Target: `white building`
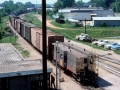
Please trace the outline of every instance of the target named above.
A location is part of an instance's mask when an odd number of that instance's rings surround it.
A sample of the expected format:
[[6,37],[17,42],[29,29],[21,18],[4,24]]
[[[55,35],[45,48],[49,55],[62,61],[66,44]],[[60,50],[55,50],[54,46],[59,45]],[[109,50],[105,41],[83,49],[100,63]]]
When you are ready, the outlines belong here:
[[103,25],[104,22],[107,26],[120,26],[120,17],[93,17],[93,26],[96,26]]
[[108,15],[113,16],[114,14],[115,13],[111,10],[105,10],[101,8],[95,8],[91,7],[93,8],[70,8],[60,9],[58,12],[58,14],[62,14],[63,15],[65,19],[70,19],[81,20],[85,20],[85,19],[90,21],[91,19],[92,21],[92,17],[107,17]]

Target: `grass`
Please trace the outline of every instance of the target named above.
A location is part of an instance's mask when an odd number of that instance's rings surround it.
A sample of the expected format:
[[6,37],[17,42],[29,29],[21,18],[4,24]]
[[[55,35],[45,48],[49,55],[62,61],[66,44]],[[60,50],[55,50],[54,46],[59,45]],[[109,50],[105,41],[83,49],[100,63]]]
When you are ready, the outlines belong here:
[[120,50],[115,50],[113,51],[117,54],[120,54]]
[[0,43],[10,43],[14,45],[15,45],[18,38],[16,35],[11,35],[13,36],[7,36],[6,38],[4,35],[0,41]]
[[8,16],[3,17],[1,18],[2,20],[1,27],[2,25],[2,30],[0,31],[5,32],[6,32],[5,28],[7,28],[7,26]]
[[[87,33],[88,33],[90,37],[97,38],[101,38],[101,39],[105,37],[109,37],[120,36],[120,27],[87,27]],[[60,34],[69,39],[72,40],[76,41],[75,36],[81,34],[79,33],[84,33],[84,29],[85,31],[84,27],[80,27],[78,28],[74,28],[70,29],[72,28],[68,29],[59,29],[47,28],[47,29]],[[94,48],[105,50],[107,50],[102,47],[99,47],[95,45],[93,45],[90,43],[84,42],[80,42],[82,43],[90,46]],[[41,23],[38,19],[33,22],[35,22],[39,24],[40,23]],[[115,51],[115,53],[119,54],[119,51]],[[67,26],[62,26],[62,28],[65,27]],[[56,22],[51,22],[54,23]],[[60,25],[59,27],[61,27]]]
[[33,13],[29,13],[24,15],[24,19],[31,23],[32,23],[39,27],[42,27],[42,22],[41,22],[37,19],[38,18],[32,15],[35,13],[31,12]]
[[27,51],[25,50],[20,53],[25,57],[29,57],[30,53]]
[[18,44],[16,44],[14,45],[17,50],[21,53],[23,57],[29,57],[30,53],[26,50],[23,50],[25,49],[19,46],[21,45]]
[[67,23],[61,24],[57,23],[54,19],[51,23],[52,24],[57,27],[64,28],[75,28],[75,26],[76,25]]

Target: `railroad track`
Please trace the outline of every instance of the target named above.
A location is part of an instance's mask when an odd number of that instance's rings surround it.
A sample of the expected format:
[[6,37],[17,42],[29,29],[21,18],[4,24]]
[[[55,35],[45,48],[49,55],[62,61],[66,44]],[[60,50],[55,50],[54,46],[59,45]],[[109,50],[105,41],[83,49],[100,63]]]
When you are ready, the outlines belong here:
[[116,64],[120,65],[120,60],[115,59],[107,57],[103,55],[100,55],[96,54],[96,55],[99,59],[108,61]]
[[[94,54],[100,59],[105,60],[116,64],[120,65],[120,60],[115,59],[108,57],[104,55]],[[77,51],[85,54],[88,55],[92,52],[89,51],[87,51],[86,50],[81,48],[81,49],[78,47],[73,45],[67,44],[69,43],[64,43],[65,45],[70,47],[71,48],[76,50]],[[85,51],[84,51],[84,50],[85,50]]]
[[111,73],[112,73],[120,77],[120,69],[115,67],[108,64],[106,64],[98,60],[96,63],[98,64],[96,65],[98,65],[102,68],[110,72]]

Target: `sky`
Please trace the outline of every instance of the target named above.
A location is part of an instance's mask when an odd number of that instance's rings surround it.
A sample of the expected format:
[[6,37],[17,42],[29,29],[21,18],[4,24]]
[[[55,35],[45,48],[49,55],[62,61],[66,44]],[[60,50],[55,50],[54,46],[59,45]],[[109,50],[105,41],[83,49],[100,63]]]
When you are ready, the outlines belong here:
[[[24,2],[29,2],[29,1],[33,3],[34,4],[36,4],[37,1],[37,4],[41,4],[42,0],[11,0],[15,2],[13,3],[19,2],[26,3]],[[53,4],[58,0],[46,0],[47,4]],[[5,1],[10,1],[8,0],[0,0],[0,3],[3,3]],[[91,0],[83,0],[83,2],[87,2]],[[79,0],[75,0],[77,1]]]

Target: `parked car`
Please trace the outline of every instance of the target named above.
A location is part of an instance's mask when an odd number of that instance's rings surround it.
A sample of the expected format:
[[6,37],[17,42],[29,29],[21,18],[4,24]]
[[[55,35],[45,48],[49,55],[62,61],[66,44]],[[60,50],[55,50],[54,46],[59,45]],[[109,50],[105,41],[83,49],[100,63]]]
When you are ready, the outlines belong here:
[[98,41],[93,41],[92,44],[97,45],[98,45],[98,42],[102,42],[104,40],[96,40]]
[[120,50],[120,44],[114,46],[112,46],[111,49],[114,50]]
[[111,43],[107,40],[103,40],[102,42],[98,42],[97,44],[98,46],[102,46],[105,47],[103,46]]
[[105,49],[112,49],[110,48],[119,44],[115,42],[104,46]]

